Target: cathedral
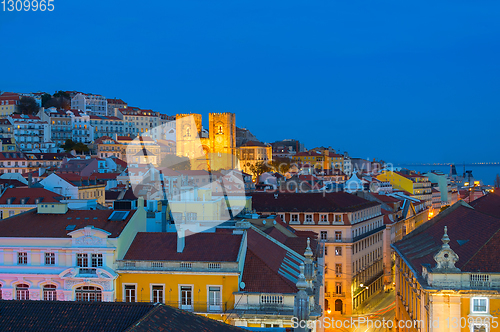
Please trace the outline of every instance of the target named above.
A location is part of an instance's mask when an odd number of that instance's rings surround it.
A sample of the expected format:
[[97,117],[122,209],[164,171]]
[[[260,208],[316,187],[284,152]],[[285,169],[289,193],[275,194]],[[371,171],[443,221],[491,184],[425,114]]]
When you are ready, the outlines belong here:
[[190,158],[192,170],[210,170],[231,169],[238,168],[236,144],[236,134],[235,113],[209,113],[209,125],[207,133],[202,126],[202,118],[201,114],[176,114],[176,147],[177,155]]

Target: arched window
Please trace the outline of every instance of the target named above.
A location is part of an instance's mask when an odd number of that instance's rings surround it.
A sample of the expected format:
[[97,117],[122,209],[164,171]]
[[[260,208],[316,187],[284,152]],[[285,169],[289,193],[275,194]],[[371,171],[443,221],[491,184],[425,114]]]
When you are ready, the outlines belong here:
[[49,284],[43,286],[43,300],[52,301],[53,301],[57,300],[56,291],[56,286],[54,285]]
[[16,299],[19,300],[28,300],[29,298],[29,285],[25,284],[18,284],[16,287]]
[[102,293],[101,289],[93,286],[80,286],[82,287],[78,287],[75,291],[75,297],[76,301],[102,301]]

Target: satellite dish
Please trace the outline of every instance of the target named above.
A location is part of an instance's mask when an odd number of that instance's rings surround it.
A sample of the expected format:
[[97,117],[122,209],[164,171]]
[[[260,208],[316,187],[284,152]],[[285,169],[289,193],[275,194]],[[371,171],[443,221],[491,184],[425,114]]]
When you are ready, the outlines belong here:
[[245,284],[243,281],[241,282],[240,283],[240,288],[243,289],[244,289],[246,285]]

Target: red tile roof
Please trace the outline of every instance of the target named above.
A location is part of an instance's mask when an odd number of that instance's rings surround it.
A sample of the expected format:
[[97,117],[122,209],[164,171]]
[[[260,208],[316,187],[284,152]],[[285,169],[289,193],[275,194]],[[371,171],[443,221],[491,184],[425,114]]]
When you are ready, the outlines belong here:
[[457,203],[456,207],[450,207],[451,211],[448,215],[444,212],[415,230],[399,242],[394,245],[419,274],[422,270],[422,264],[430,264],[433,268],[436,264],[433,258],[443,245],[441,239],[444,233],[444,226],[447,226],[450,246],[460,258],[455,266],[466,272],[500,272],[500,260],[490,259],[496,256],[484,256],[485,253],[498,252],[500,248],[500,219],[490,216]]
[[15,199],[9,203],[16,205],[21,204],[22,199],[26,200],[22,204],[27,205],[36,205],[41,197],[40,203],[44,203],[59,202],[63,197],[60,195],[50,191],[43,188],[31,188],[25,187],[23,188],[7,188],[0,198],[0,205],[9,204],[6,199],[13,198]]
[[104,230],[112,234],[109,237],[113,238],[118,237],[136,211],[131,209],[126,219],[122,221],[109,221],[108,218],[115,210],[69,210],[64,214],[39,214],[35,211],[30,211],[13,216],[6,219],[0,220],[0,237],[31,237],[66,238],[70,231],[65,229],[69,225],[76,225],[75,230],[83,228],[91,225],[96,228]]
[[488,215],[496,217],[496,218],[500,218],[500,196],[494,193],[490,193],[483,196],[469,203],[469,205],[473,207],[476,210]]
[[[249,292],[282,293],[295,293],[298,291],[295,285],[295,282],[287,278],[281,272],[285,263],[285,259],[293,262],[299,266],[301,262],[295,256],[291,256],[287,250],[250,228],[247,233],[247,251],[242,279],[245,284],[243,291]],[[297,277],[299,271],[292,265],[286,265],[288,274]]]
[[182,253],[177,253],[177,233],[163,233],[141,232],[137,233],[123,260],[149,260],[172,261],[194,261],[217,262],[233,262],[237,261],[240,246],[242,238],[242,234],[233,234],[227,231],[218,231],[214,233],[197,233],[185,237],[185,247]]

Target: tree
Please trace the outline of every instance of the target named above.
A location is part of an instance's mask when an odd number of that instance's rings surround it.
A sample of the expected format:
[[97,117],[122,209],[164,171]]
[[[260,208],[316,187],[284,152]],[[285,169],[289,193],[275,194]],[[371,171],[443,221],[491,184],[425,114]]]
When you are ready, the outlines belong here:
[[66,92],[62,91],[57,91],[57,92],[53,94],[53,96],[54,98],[63,97],[63,98],[71,100],[71,99],[70,95]]
[[84,153],[89,151],[89,150],[88,146],[83,143],[76,143],[74,147],[73,146],[73,150],[78,153]]
[[178,156],[174,154],[167,154],[162,156],[163,157],[160,164],[160,167],[164,167],[169,168],[173,170],[189,170],[191,169],[191,165],[190,160],[188,157],[184,157]]
[[46,93],[44,93],[41,98],[42,103],[42,107],[48,108],[47,107],[46,105],[49,100],[53,98],[52,97],[50,94]]
[[285,158],[277,157],[271,161],[269,166],[273,171],[284,175],[284,174],[288,172],[291,166],[289,158]]
[[29,97],[23,96],[20,99],[19,106],[18,104],[18,109],[21,114],[30,115],[34,115],[38,113],[40,107],[36,101],[33,97]]
[[76,144],[73,140],[69,139],[68,138],[62,146],[61,144],[61,148],[62,148],[67,152],[72,151],[74,147]]
[[497,173],[494,183],[494,187],[496,188],[500,188],[500,175],[498,174]]
[[259,162],[255,164],[251,164],[249,168],[250,171],[253,175],[256,180],[257,184],[259,182],[259,178],[262,174],[271,170],[271,168],[267,165],[268,164],[263,162]]
[[[69,94],[63,91],[58,91],[48,100],[43,105],[45,108],[54,107],[58,109],[62,109],[69,110],[71,107],[71,98]],[[43,95],[42,97],[42,103],[43,101]]]

